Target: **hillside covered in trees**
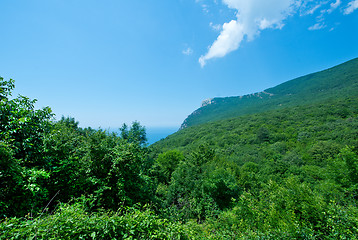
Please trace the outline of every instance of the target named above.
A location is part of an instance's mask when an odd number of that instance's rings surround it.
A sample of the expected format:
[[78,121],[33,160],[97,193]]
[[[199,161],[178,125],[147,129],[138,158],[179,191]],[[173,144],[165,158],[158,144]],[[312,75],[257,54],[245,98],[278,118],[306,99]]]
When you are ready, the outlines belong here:
[[[145,128],[135,121],[131,126],[123,125],[118,134],[89,128],[80,128],[74,118],[63,118],[56,122],[50,108],[35,110],[34,101],[22,96],[12,98],[14,81],[0,79],[1,92],[0,109],[0,239],[358,239],[358,87],[357,59],[325,71],[287,82],[269,90],[266,99],[259,97],[241,104],[211,104],[193,119],[192,123],[176,133],[148,147],[146,143]],[[222,107],[217,113],[218,119],[210,118],[218,106]],[[236,106],[247,106],[247,111],[241,110]],[[206,110],[208,118],[202,116]]]
[[214,98],[209,101],[200,108],[195,111],[185,119],[181,127],[182,129],[187,127],[218,120],[250,114],[262,112],[269,110],[280,109],[292,106],[302,105],[325,100],[331,98],[349,95],[354,95],[358,90],[357,77],[358,79],[358,58],[354,59],[329,69],[297,78],[260,92],[236,97]]

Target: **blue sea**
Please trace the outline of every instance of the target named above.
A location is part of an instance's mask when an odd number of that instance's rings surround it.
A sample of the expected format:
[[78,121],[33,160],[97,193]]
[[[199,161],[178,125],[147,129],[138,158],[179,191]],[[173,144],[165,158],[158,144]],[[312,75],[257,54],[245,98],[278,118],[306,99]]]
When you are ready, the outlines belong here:
[[150,145],[178,131],[179,129],[179,127],[146,127],[146,131],[148,142],[149,146]]

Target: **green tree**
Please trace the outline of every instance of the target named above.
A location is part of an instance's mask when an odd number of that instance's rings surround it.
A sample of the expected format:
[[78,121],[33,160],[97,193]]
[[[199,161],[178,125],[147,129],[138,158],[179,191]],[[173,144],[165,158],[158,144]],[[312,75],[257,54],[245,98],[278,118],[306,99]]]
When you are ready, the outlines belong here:
[[353,150],[351,147],[346,146],[346,147],[342,149],[338,155],[338,158],[345,162],[348,171],[348,175],[350,180],[352,184],[358,184],[358,156]]
[[4,87],[2,98],[0,102],[0,141],[6,142],[13,149],[15,159],[21,159],[22,166],[42,166],[46,163],[43,162],[42,140],[45,134],[50,130],[52,125],[51,122],[53,115],[51,109],[47,107],[36,111],[34,105],[36,101],[23,96],[19,96],[13,99],[9,99],[14,86],[13,80],[7,81],[3,81],[0,77],[0,86]]
[[175,170],[179,164],[181,162],[184,160],[184,156],[180,151],[176,150],[172,150],[159,154],[156,160],[156,165],[157,165],[159,169],[159,173],[162,179],[162,182],[168,184],[170,181],[172,174]]
[[260,143],[265,142],[269,142],[270,140],[270,134],[269,130],[265,127],[260,127],[257,132],[257,138]]
[[0,218],[14,215],[20,212],[26,211],[27,207],[23,205],[26,202],[18,202],[25,200],[24,195],[31,194],[24,189],[25,182],[26,180],[21,172],[22,172],[22,168],[20,166],[19,161],[14,158],[12,149],[4,142],[0,142],[0,206]]
[[1,203],[5,207],[0,211],[3,216],[8,215],[22,215],[31,211],[37,211],[46,200],[48,195],[45,186],[45,182],[49,175],[46,169],[48,165],[44,157],[44,148],[43,141],[46,134],[52,129],[52,119],[53,115],[50,108],[47,107],[36,111],[34,105],[36,101],[23,96],[19,96],[11,100],[12,92],[15,86],[13,80],[5,81],[0,77],[0,96],[0,149],[0,175],[1,183],[0,187]]
[[147,142],[146,132],[145,127],[141,126],[139,122],[135,121],[134,121],[129,129],[125,123],[120,129],[120,133],[121,137],[131,143],[137,143],[142,146],[144,146]]
[[68,124],[73,120],[61,118],[63,119],[55,123],[51,132],[47,134],[44,140],[45,156],[46,161],[48,164],[48,169],[51,174],[47,186],[50,192],[50,196],[54,196],[59,191],[60,191],[56,199],[57,201],[66,202],[73,198],[78,197],[89,192],[91,184],[89,173],[91,163],[90,154],[89,141],[87,137],[83,134],[81,129],[72,124]]
[[[167,203],[168,206],[173,205],[180,211],[180,214],[183,219],[195,218],[199,221],[203,220],[217,209],[217,205],[214,200],[206,190],[210,190],[211,188],[206,187],[205,184],[207,164],[215,159],[215,151],[206,145],[200,145],[198,150],[193,152],[186,160],[181,162],[172,174],[172,176],[168,190]],[[214,182],[212,185],[217,186]]]

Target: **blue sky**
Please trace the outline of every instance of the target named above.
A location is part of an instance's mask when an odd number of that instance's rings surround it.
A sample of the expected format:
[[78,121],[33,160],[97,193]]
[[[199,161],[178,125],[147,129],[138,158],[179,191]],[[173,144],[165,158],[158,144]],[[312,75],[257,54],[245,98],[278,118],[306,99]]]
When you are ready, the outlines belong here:
[[324,0],[320,1],[304,0],[133,0],[107,0],[103,1],[85,0],[1,0],[0,5],[0,31],[0,75],[6,79],[13,78],[16,82],[16,93],[38,99],[37,107],[50,106],[57,117],[72,116],[84,127],[115,128],[135,120],[148,127],[178,127],[189,114],[200,106],[202,100],[213,97],[242,95],[260,91],[297,77],[333,66],[358,56],[358,0]]

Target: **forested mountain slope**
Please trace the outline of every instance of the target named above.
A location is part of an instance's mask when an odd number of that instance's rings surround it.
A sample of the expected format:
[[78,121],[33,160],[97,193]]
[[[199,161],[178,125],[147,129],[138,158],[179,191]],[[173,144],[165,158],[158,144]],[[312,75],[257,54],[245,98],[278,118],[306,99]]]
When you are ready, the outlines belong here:
[[314,152],[316,148],[322,148],[322,151],[330,151],[333,147],[335,154],[346,145],[358,147],[358,92],[355,96],[332,99],[321,102],[275,110],[233,118],[208,123],[190,127],[179,131],[158,142],[150,147],[155,151],[165,151],[176,149],[188,154],[203,144],[207,145],[211,148],[216,150],[216,153],[220,156],[233,161],[237,164],[241,165],[249,161],[259,162],[267,159],[265,152],[269,149],[274,152],[275,158],[288,159],[294,155],[296,159],[311,161],[314,156],[310,156],[310,153]]
[[[211,215],[207,211],[212,205],[221,209],[219,216],[213,222],[213,226],[226,234],[223,238],[232,239],[242,238],[253,239],[331,239],[343,238],[357,239],[358,233],[353,226],[358,224],[357,194],[358,188],[358,77],[358,58],[339,66],[290,81],[259,94],[237,98],[214,99],[212,104],[203,107],[188,119],[193,121],[191,126],[186,127],[151,146],[153,157],[157,159],[159,170],[165,176],[158,186],[157,193],[167,199],[166,208],[173,202],[181,212],[186,211],[193,216],[199,206],[202,216]],[[184,154],[185,160],[178,161],[178,153]],[[342,211],[340,216],[336,215],[337,211]],[[341,226],[335,225],[339,223],[345,223]]]
[[243,115],[262,112],[274,109],[281,109],[290,106],[296,106],[341,96],[347,96],[354,95],[358,90],[358,58],[354,59],[329,69],[297,78],[261,92],[238,97],[214,98],[207,101],[200,108],[195,111],[185,119],[180,129],[187,127]]
[[[212,223],[216,231],[227,234],[221,239],[335,239],[340,238],[357,239],[358,209],[357,209],[358,183],[358,92],[347,91],[346,94],[332,95],[320,101],[293,106],[211,122],[185,128],[151,146],[152,153],[159,166],[159,172],[162,176],[156,192],[166,200],[164,206],[168,207],[173,203],[181,213],[193,217],[196,211],[200,212],[199,219],[213,213],[207,211],[215,206],[219,209],[219,215]],[[179,160],[179,153],[183,154],[185,160]]]

